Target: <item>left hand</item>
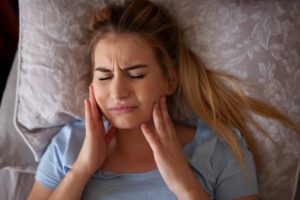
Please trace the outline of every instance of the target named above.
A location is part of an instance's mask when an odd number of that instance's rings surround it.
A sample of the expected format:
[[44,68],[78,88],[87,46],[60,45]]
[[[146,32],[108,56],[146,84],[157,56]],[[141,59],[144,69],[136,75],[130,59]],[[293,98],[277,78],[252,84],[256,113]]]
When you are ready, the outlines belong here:
[[168,114],[165,96],[158,101],[154,105],[153,112],[154,130],[150,129],[146,124],[143,124],[141,128],[145,137],[147,140],[153,152],[155,161],[162,177],[169,188],[173,192],[177,195],[185,193],[190,192],[198,194],[202,194],[204,191],[190,169],[185,157],[182,151],[182,148],[177,137],[176,131],[170,118]]

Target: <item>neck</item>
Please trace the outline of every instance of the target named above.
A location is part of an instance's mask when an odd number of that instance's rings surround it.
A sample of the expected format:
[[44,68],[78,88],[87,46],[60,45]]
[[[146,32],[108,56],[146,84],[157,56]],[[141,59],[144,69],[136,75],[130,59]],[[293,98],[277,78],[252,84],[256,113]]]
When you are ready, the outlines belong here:
[[153,157],[153,153],[149,144],[144,136],[144,135],[140,127],[132,129],[118,129],[118,131],[115,137],[116,147],[116,151],[121,155],[127,158],[128,159],[132,159],[134,160],[142,158],[151,158]]
[[[157,168],[157,166],[153,154],[152,150],[143,133],[139,127],[134,129],[119,129],[115,137],[110,146],[109,154],[105,164],[102,167],[102,169],[116,172],[120,173],[139,172],[143,172],[151,170]],[[194,128],[186,128],[178,126],[175,126],[176,132],[183,133],[178,135],[178,138],[182,145],[186,144],[191,142],[194,136],[195,131]],[[149,125],[148,127],[153,130],[153,126]]]

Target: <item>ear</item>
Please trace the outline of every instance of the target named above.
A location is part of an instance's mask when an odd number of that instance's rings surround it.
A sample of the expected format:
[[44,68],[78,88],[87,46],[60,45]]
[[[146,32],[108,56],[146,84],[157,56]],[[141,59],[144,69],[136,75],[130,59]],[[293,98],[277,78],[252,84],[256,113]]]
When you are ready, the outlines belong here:
[[173,70],[170,70],[168,83],[168,86],[166,94],[169,95],[173,94],[175,91],[178,85],[178,80],[177,71],[175,69],[171,69]]

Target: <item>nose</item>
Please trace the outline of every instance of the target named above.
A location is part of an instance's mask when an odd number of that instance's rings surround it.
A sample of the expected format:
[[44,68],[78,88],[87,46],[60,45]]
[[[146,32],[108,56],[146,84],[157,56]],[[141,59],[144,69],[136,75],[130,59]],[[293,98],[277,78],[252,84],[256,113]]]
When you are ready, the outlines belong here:
[[128,98],[130,95],[130,86],[128,82],[127,80],[126,82],[126,77],[123,76],[119,74],[120,75],[114,76],[112,80],[110,90],[112,99],[113,98],[119,100]]

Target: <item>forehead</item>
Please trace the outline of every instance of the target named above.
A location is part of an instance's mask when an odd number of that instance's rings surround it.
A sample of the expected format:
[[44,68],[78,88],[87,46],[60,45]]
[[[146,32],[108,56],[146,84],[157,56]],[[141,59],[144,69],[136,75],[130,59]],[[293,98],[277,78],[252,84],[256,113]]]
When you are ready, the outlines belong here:
[[132,34],[113,35],[111,34],[100,40],[98,42],[95,48],[94,57],[95,68],[100,65],[104,65],[111,66],[116,64],[120,66],[133,64],[138,62],[148,64],[157,64],[153,51],[146,41],[141,38],[140,36]]

